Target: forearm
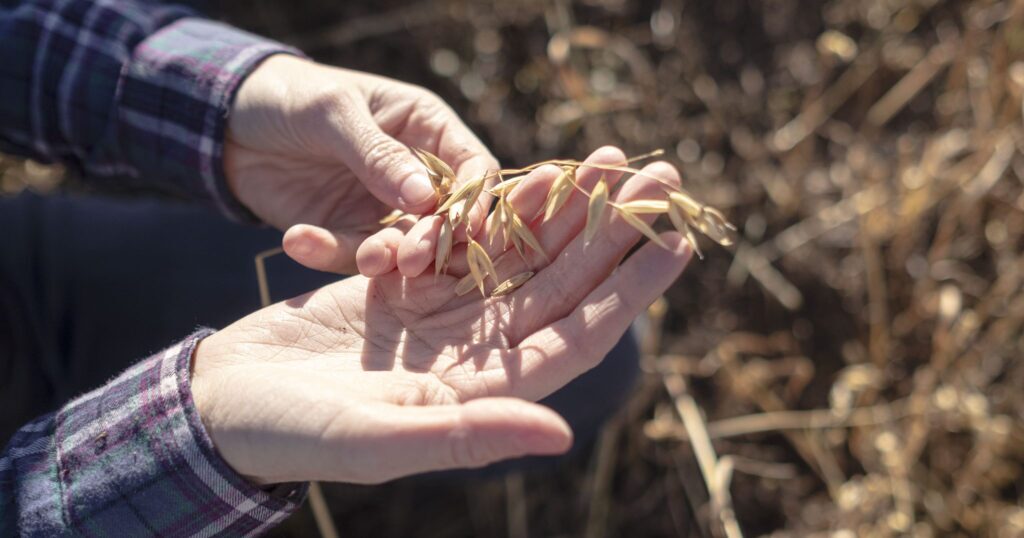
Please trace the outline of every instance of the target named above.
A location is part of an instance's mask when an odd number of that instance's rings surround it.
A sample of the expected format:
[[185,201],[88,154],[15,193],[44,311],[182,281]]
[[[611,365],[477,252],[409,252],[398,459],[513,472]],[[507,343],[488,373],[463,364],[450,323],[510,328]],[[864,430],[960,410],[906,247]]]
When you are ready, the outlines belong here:
[[195,410],[190,389],[190,361],[196,342],[209,331],[195,334],[179,344],[138,363],[110,383],[67,404],[57,412],[39,419],[19,430],[0,456],[0,535],[61,535],[79,533],[94,535],[254,535],[264,532],[296,508],[304,495],[304,487],[287,488],[279,494],[269,494],[241,478],[217,454]]
[[46,161],[62,161],[91,178],[126,178],[172,190],[212,203],[229,215],[239,217],[246,214],[226,186],[222,161],[224,132],[228,111],[239,83],[268,55],[294,50],[218,23],[198,18],[186,7],[139,1],[100,2],[91,0],[33,0],[17,2],[0,12],[0,119],[0,149]]

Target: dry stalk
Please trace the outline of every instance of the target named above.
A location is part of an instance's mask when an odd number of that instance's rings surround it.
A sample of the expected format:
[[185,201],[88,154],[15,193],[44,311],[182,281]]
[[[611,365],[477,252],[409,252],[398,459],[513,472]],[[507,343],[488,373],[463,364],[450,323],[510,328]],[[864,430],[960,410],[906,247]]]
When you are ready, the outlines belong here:
[[728,489],[732,470],[730,459],[719,460],[712,445],[703,416],[696,402],[687,390],[685,379],[681,375],[663,370],[662,375],[664,385],[674,401],[676,410],[679,415],[692,446],[702,475],[712,502],[712,508],[716,518],[720,521],[724,534],[729,538],[737,538],[743,536],[733,513]]
[[[923,412],[911,409],[906,400],[900,400],[894,402],[852,409],[847,416],[837,416],[833,409],[825,409],[767,412],[734,417],[707,423],[708,436],[712,439],[721,439],[787,430],[812,430],[842,428],[858,428],[888,424]],[[677,423],[656,418],[645,424],[644,432],[653,439],[666,439],[689,440],[686,430]]]
[[[774,393],[755,380],[750,380],[743,376],[739,362],[739,355],[756,342],[748,342],[749,336],[741,334],[734,334],[719,345],[715,353],[720,358],[731,385],[738,393],[747,397],[764,411],[773,412],[787,411],[785,402]],[[783,430],[783,434],[809,466],[824,482],[833,496],[843,481],[842,473],[831,454],[822,450],[813,430],[799,432]],[[789,343],[764,341],[771,347],[785,348]],[[754,336],[753,340],[761,340]]]
[[934,47],[925,59],[919,63],[868,110],[866,120],[867,124],[875,128],[882,126],[886,123],[932,81],[952,59],[955,48],[955,43],[944,43]]
[[504,483],[506,496],[507,528],[509,538],[527,538],[529,534],[528,507],[525,480],[522,472],[511,472],[506,475]]

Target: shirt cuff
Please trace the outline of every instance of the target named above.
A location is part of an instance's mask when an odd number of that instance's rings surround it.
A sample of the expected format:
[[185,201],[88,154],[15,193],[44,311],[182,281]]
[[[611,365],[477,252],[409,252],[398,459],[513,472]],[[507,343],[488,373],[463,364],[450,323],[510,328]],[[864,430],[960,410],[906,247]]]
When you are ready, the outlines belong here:
[[306,495],[308,484],[276,489],[272,495],[237,474],[217,453],[193,403],[190,387],[192,353],[200,340],[214,331],[202,329],[178,344],[139,363],[103,387],[81,397],[64,407],[57,415],[58,472],[63,497],[64,519],[86,535],[101,534],[111,529],[132,529],[149,534],[152,529],[163,535],[217,535],[244,536],[261,534],[296,510]]
[[259,220],[238,201],[228,187],[223,161],[223,152],[227,118],[241,82],[267,57],[276,54],[303,55],[296,49],[207,19],[186,17],[169,24],[145,39],[134,49],[131,59],[126,65],[120,92],[118,121],[125,152],[142,177],[160,178],[192,197],[210,202],[232,220],[252,222]]

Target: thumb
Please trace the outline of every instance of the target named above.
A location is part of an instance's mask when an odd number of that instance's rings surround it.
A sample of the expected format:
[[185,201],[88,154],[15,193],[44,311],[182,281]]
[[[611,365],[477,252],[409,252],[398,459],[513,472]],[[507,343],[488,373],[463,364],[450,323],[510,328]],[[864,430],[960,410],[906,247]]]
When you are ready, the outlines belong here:
[[415,214],[422,214],[432,209],[436,202],[436,194],[423,166],[413,155],[407,147],[382,131],[367,109],[346,116],[343,124],[339,126],[343,133],[343,158],[371,194],[389,207]]
[[390,426],[392,442],[399,438],[402,442],[381,443],[384,450],[397,450],[403,452],[387,459],[397,464],[393,469],[396,477],[436,470],[479,467],[502,460],[529,455],[552,455],[565,453],[572,445],[572,433],[567,423],[555,412],[541,405],[514,398],[484,398],[462,404],[435,406],[390,406],[384,417]]

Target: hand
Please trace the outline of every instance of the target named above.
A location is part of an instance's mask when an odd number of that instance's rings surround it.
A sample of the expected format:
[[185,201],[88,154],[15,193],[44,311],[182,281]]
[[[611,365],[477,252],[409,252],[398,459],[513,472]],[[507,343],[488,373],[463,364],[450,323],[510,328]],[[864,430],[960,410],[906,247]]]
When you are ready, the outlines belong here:
[[[433,259],[433,246],[441,223],[435,216],[422,219],[414,225],[381,230],[378,221],[395,208],[421,215],[436,206],[436,196],[423,167],[407,148],[411,146],[428,150],[452,165],[461,182],[498,168],[496,160],[447,105],[435,95],[419,87],[368,74],[325,66],[285,54],[269,57],[242,83],[231,111],[225,147],[225,164],[229,185],[240,201],[266,222],[285,231],[284,251],[298,262],[318,270],[352,273],[357,269],[371,277],[399,268],[407,277],[419,275]],[[487,210],[484,198],[469,217],[478,230]]]
[[[223,458],[238,471],[260,483],[317,479],[372,484],[424,471],[477,466],[521,455],[563,453],[571,444],[571,433],[565,422],[552,411],[534,403],[597,364],[614,345],[632,321],[677,278],[692,254],[684,239],[672,231],[661,236],[670,250],[648,243],[615,269],[641,235],[616,215],[606,214],[598,235],[585,245],[583,233],[587,198],[575,192],[553,219],[532,226],[548,257],[503,255],[500,245],[488,245],[502,278],[531,269],[537,274],[508,296],[484,299],[477,294],[455,296],[456,275],[404,277],[395,271],[376,278],[352,277],[303,296],[260,310],[202,341],[195,352],[192,388],[198,411]],[[528,223],[538,212],[558,168],[539,168],[513,192],[509,202]],[[615,201],[654,197],[663,193],[655,181],[635,175],[613,194]],[[590,189],[603,174],[612,185],[619,175],[583,166],[577,176],[582,187]],[[607,147],[594,153],[587,162],[618,163],[625,158],[619,150]],[[672,181],[679,181],[673,167],[654,162],[644,172]]]

